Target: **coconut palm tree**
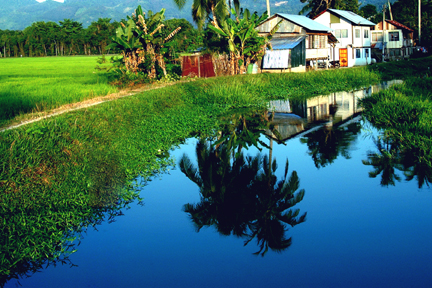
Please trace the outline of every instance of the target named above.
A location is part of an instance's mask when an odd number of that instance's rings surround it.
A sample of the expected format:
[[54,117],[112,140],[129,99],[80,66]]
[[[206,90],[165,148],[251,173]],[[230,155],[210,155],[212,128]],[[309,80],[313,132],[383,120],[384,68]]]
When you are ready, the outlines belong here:
[[[228,14],[228,8],[226,4],[225,0],[194,0],[192,6],[192,17],[194,21],[198,26],[201,30],[204,25],[207,18],[210,18],[210,14],[213,18],[209,20],[214,26],[219,28],[219,25],[224,19]],[[183,8],[187,0],[174,0],[174,2],[179,8]],[[239,2],[236,0],[235,3]]]

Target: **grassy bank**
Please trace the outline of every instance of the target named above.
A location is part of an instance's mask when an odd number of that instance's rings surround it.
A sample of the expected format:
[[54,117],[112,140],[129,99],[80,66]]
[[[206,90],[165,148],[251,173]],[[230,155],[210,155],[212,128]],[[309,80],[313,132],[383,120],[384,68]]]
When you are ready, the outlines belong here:
[[117,91],[116,88],[108,84],[107,78],[104,74],[98,73],[94,70],[96,64],[97,57],[46,57],[42,58],[0,58],[0,126],[7,121],[22,114],[33,112],[39,112],[58,107],[62,105],[81,101],[92,98],[109,94]]
[[393,159],[393,164],[400,164],[406,166],[415,163],[419,163],[423,165],[424,173],[428,174],[429,182],[432,181],[432,114],[432,75],[428,77],[416,78],[411,78],[405,81],[404,84],[397,85],[387,90],[374,94],[370,97],[362,100],[361,105],[365,108],[364,115],[373,125],[384,130],[385,140],[391,148],[388,152],[388,156]]
[[299,74],[266,74],[196,80],[105,103],[88,109],[75,111],[16,129],[0,133],[0,207],[2,244],[0,248],[0,274],[5,279],[37,270],[44,261],[56,259],[70,247],[68,238],[87,225],[97,223],[104,217],[114,215],[138,195],[130,187],[130,182],[138,176],[147,179],[170,165],[169,150],[187,138],[197,134],[207,134],[218,126],[218,116],[233,108],[246,107],[263,107],[267,101],[272,99],[305,98],[336,91],[350,90],[378,82],[383,77],[370,67],[357,68]]

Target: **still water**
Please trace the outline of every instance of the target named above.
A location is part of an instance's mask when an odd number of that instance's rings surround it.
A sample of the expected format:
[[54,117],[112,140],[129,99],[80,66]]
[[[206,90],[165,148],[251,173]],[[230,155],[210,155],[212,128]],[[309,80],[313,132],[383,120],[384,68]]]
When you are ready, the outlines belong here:
[[[274,130],[259,134],[261,152],[255,146],[215,151],[209,143],[190,138],[170,153],[178,165],[150,182],[141,190],[144,206],[134,204],[112,223],[106,223],[89,230],[70,259],[77,267],[66,265],[53,266],[20,281],[23,287],[429,287],[432,282],[432,245],[432,194],[427,177],[420,177],[414,168],[394,165],[389,154],[391,144],[375,128],[358,116],[357,99],[373,91],[367,91],[363,94],[349,93],[320,97],[300,103],[286,102],[272,102]],[[17,281],[9,281],[5,287],[15,287]],[[278,164],[269,169],[268,159]],[[285,174],[287,159],[289,164]]]

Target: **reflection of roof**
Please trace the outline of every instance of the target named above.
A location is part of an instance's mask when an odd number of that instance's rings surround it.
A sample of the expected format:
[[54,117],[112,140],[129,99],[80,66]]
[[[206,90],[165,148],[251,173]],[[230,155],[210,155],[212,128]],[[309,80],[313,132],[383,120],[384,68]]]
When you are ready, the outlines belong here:
[[328,9],[325,11],[330,11],[330,12],[335,14],[346,19],[355,24],[360,25],[371,26],[375,26],[375,23],[372,22],[350,11],[341,10],[333,9]]
[[402,29],[409,30],[407,31],[414,32],[414,30],[396,21],[392,20],[387,20],[385,21],[393,25]]
[[381,49],[383,48],[383,46],[382,42],[378,42],[371,45],[372,48]]
[[330,28],[302,15],[293,15],[289,14],[277,13],[276,15],[305,28],[308,30],[312,31],[327,32],[333,31],[334,30]]
[[300,42],[304,40],[307,36],[286,36],[288,37],[275,38],[271,39],[270,42],[272,46],[273,50],[277,50],[292,49],[296,47]]

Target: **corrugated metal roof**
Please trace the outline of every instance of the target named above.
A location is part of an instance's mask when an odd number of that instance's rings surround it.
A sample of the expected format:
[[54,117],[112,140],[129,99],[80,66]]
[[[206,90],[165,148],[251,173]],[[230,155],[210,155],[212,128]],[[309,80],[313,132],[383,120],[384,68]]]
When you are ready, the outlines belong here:
[[350,11],[341,10],[333,9],[328,9],[328,11],[330,11],[339,16],[345,18],[355,24],[360,25],[371,26],[375,26],[376,24],[354,13]]
[[270,40],[273,50],[281,50],[292,49],[297,46],[300,42],[304,40],[307,36],[287,36],[289,37],[274,38]]
[[334,31],[331,28],[321,24],[305,16],[301,15],[296,15],[280,13],[275,14],[283,18],[307,29],[308,30],[312,31],[327,32]]
[[392,20],[387,20],[385,21],[395,26],[400,28],[405,29],[411,32],[414,32],[414,30],[396,21]]

